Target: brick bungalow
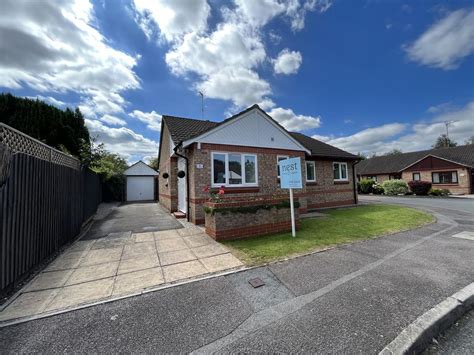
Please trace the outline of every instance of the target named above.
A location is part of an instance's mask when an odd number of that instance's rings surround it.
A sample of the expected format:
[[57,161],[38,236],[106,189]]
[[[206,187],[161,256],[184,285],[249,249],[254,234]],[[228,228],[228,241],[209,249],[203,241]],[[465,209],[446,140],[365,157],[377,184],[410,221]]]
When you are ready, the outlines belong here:
[[231,199],[244,198],[248,196],[269,199],[288,194],[287,190],[279,189],[278,160],[290,157],[301,157],[304,182],[303,188],[294,192],[300,203],[300,213],[317,208],[357,204],[357,197],[355,189],[355,176],[353,166],[358,158],[354,155],[299,133],[289,133],[256,104],[247,109],[221,122],[215,122],[163,115],[160,136],[159,167],[160,174],[159,193],[160,203],[171,212],[179,211],[195,224],[204,224],[203,203],[209,199],[209,194],[203,191],[206,186],[216,190],[225,185],[225,198]]
[[464,194],[474,193],[474,145],[466,145],[457,147],[436,149],[385,156],[376,157],[364,160],[356,165],[356,170],[358,179],[364,179],[371,178],[380,183],[386,180],[393,179],[402,179],[407,182],[417,180],[428,181],[432,183],[433,188],[448,189],[451,193]]

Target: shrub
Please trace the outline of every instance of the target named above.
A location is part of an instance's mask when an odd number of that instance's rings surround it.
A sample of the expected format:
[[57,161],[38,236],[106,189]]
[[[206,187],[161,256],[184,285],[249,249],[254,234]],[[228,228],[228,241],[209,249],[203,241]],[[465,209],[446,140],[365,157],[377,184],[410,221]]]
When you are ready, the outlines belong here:
[[408,184],[403,180],[387,180],[383,182],[382,186],[386,195],[391,195],[406,194],[408,191]]
[[430,190],[432,185],[431,182],[425,181],[410,181],[408,184],[412,192],[416,195],[427,195]]
[[436,196],[447,196],[449,194],[449,190],[445,189],[441,189],[433,188],[429,191],[429,195]]
[[368,194],[373,192],[373,186],[375,182],[374,180],[370,179],[362,179],[359,184],[360,186],[360,192],[364,194]]
[[377,183],[376,181],[372,186],[372,192],[375,194],[382,194],[384,193],[384,189],[381,184]]

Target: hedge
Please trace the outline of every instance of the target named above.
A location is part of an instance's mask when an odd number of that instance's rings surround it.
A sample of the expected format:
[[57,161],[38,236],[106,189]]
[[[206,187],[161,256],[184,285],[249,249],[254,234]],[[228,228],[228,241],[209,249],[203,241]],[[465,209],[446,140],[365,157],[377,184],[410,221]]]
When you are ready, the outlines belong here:
[[393,179],[395,180],[387,180],[383,182],[382,186],[386,195],[393,195],[406,194],[408,191],[408,184],[403,180]]
[[426,195],[428,194],[430,190],[432,185],[431,182],[425,181],[410,181],[408,184],[412,192],[417,195]]

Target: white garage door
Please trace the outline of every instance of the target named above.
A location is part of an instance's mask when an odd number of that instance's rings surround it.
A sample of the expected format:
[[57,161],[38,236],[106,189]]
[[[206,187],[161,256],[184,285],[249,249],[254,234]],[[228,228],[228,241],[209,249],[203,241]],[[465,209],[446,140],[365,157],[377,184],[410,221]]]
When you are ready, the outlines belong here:
[[137,176],[128,176],[127,179],[127,201],[135,201],[154,200],[154,178],[146,176],[147,177]]

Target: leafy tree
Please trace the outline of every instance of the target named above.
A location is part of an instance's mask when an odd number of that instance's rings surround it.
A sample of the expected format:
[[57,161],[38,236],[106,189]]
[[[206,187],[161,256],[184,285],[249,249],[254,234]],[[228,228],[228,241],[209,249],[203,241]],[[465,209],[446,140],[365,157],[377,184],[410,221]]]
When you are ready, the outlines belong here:
[[457,145],[457,143],[449,138],[446,134],[441,134],[437,139],[435,143],[432,147],[436,149],[437,148],[456,147]]
[[390,151],[385,153],[385,154],[382,155],[386,156],[390,156],[402,154],[404,153],[400,150],[398,149],[394,149]]
[[367,155],[361,152],[359,152],[356,154],[359,160],[363,160],[367,159]]
[[39,100],[28,99],[14,96],[8,93],[2,93],[0,96],[0,121],[55,148],[69,153],[77,157],[81,157],[81,150],[90,143],[90,136],[81,111],[77,108],[74,110],[68,109],[62,110]]
[[148,165],[152,168],[157,171],[159,170],[159,164],[158,157],[155,157],[150,160]]

